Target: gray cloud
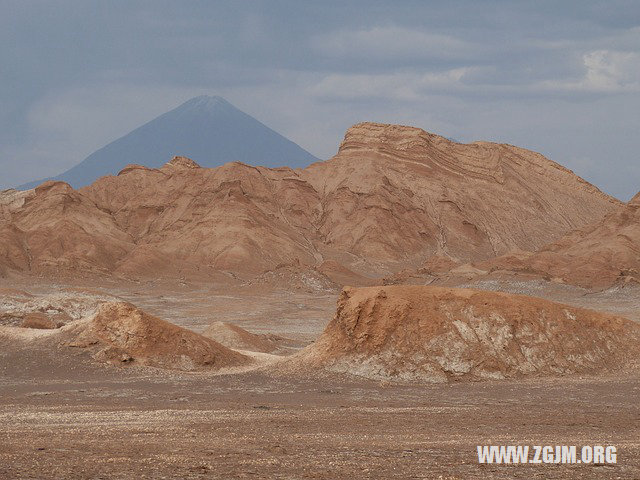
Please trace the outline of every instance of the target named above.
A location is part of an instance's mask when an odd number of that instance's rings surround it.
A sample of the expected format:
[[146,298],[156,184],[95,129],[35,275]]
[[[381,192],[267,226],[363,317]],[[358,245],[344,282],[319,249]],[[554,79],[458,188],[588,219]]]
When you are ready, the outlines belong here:
[[445,2],[402,1],[296,2],[282,0],[196,2],[144,1],[0,1],[0,61],[3,66],[0,95],[0,188],[64,170],[107,142],[196,94],[218,94],[321,157],[333,155],[345,130],[351,123],[366,120],[411,124],[466,141],[484,139],[509,142],[537,150],[572,169],[610,193],[626,199],[640,189],[637,157],[640,99],[640,3],[632,1],[511,2],[506,0]]
[[412,64],[416,62],[434,60],[447,61],[466,60],[472,58],[481,51],[478,45],[467,42],[454,36],[441,33],[434,33],[401,27],[393,25],[377,26],[365,29],[324,33],[311,39],[312,47],[320,54],[327,57],[348,60],[363,58],[386,63],[397,63]]

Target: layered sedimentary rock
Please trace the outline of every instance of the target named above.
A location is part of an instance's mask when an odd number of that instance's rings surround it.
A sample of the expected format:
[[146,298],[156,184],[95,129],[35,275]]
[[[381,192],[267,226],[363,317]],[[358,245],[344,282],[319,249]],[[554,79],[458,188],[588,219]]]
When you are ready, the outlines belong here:
[[637,368],[640,349],[640,325],[624,318],[560,304],[541,299],[504,293],[419,286],[387,286],[383,287],[346,288],[339,299],[335,316],[317,341],[294,357],[290,364],[299,368],[317,368],[378,379],[433,382],[513,378],[573,374],[591,374]]
[[595,222],[622,208],[620,203],[557,164],[536,153],[508,145],[479,142],[463,145],[412,127],[365,123],[349,128],[335,158],[301,169],[252,167],[238,162],[211,169],[201,168],[191,160],[179,156],[158,170],[130,164],[116,176],[104,177],[77,192],[62,182],[48,182],[29,192],[4,192],[0,197],[0,263],[5,271],[106,273],[132,277],[167,275],[191,276],[226,270],[247,278],[291,264],[302,270],[331,265],[332,274],[345,267],[356,276],[378,277],[409,268],[419,268],[434,255],[456,262],[483,261],[516,249],[533,251],[573,230]]
[[636,195],[625,207],[606,216],[603,220],[582,228],[575,230],[533,253],[522,252],[518,254],[508,255],[485,262],[481,267],[489,270],[496,269],[538,274],[554,280],[581,286],[587,288],[604,288],[619,284],[640,284],[640,195]]

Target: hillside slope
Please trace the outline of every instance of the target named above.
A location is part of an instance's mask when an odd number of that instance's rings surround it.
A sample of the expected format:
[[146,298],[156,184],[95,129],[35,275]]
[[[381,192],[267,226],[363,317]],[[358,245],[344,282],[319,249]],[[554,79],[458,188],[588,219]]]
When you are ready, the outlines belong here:
[[255,167],[235,162],[208,170],[187,158],[178,156],[158,170],[130,164],[116,176],[107,176],[77,191],[62,183],[49,183],[29,192],[5,192],[0,203],[1,234],[4,240],[0,254],[7,268],[39,272],[50,268],[114,273],[133,277],[166,274],[188,276],[226,270],[242,276],[253,276],[287,265],[299,271],[330,264],[335,272],[344,266],[356,276],[378,277],[407,268],[419,268],[435,256],[463,262],[488,260],[514,249],[535,250],[573,230],[598,221],[606,215],[623,209],[621,204],[562,167],[536,153],[506,145],[483,143],[461,145],[416,128],[366,123],[349,128],[336,156],[329,161],[316,163],[304,169]]
[[507,256],[487,261],[483,267],[487,269],[500,269],[518,272],[523,271],[551,277],[557,280],[587,288],[605,288],[617,283],[633,282],[640,285],[640,193],[623,208],[608,215],[600,221],[569,233],[558,240],[547,245],[534,253],[517,256]]

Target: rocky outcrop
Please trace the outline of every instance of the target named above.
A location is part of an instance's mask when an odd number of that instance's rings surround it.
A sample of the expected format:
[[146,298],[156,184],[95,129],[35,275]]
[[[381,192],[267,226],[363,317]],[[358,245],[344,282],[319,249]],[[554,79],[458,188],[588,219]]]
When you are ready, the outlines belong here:
[[637,368],[640,351],[640,325],[623,318],[525,296],[492,292],[419,286],[345,288],[338,302],[336,315],[316,342],[293,358],[290,362],[298,368],[317,368],[378,379],[433,382],[513,378],[573,374],[591,374]]

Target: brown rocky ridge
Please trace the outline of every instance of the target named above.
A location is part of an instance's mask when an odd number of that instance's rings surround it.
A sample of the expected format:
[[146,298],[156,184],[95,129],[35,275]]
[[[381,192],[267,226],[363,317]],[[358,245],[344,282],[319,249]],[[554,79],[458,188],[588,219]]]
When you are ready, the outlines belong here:
[[162,276],[208,277],[215,272],[228,272],[249,279],[287,264],[301,271],[323,268],[339,280],[349,276],[378,277],[421,266],[435,255],[458,263],[487,260],[515,249],[534,251],[575,229],[591,224],[622,208],[619,202],[542,155],[509,145],[478,142],[462,145],[416,128],[363,122],[348,129],[336,157],[301,169],[253,167],[236,162],[208,170],[181,156],[158,170],[133,165],[77,191],[63,182],[46,182],[35,189],[23,192],[7,191],[0,193],[0,274],[19,271],[48,275],[79,274],[103,274],[137,278]]
[[292,358],[292,365],[298,368],[319,368],[377,379],[409,381],[440,382],[576,374],[591,374],[637,368],[640,351],[640,325],[624,318],[526,296],[493,292],[420,286],[384,286],[386,287],[345,288],[338,302],[336,315],[316,342]]
[[487,270],[503,270],[538,274],[557,281],[564,282],[588,288],[606,288],[616,284],[640,284],[640,195],[636,195],[625,207],[606,216],[603,220],[571,232],[534,253],[522,252],[504,256],[484,262],[478,266]]

